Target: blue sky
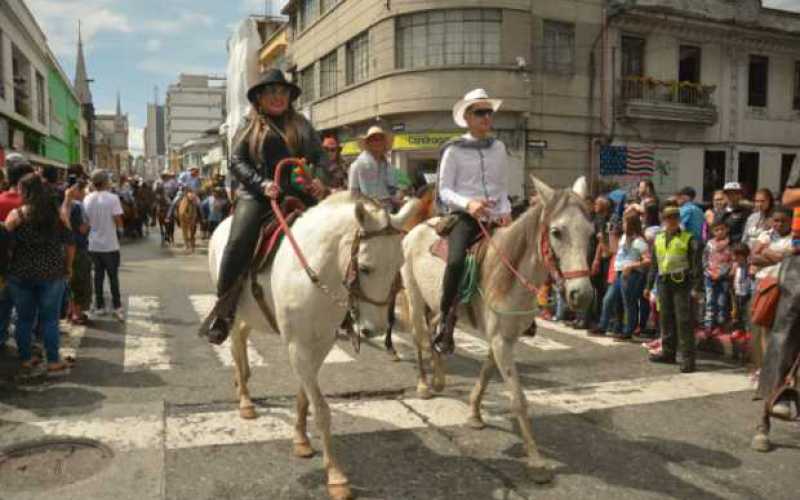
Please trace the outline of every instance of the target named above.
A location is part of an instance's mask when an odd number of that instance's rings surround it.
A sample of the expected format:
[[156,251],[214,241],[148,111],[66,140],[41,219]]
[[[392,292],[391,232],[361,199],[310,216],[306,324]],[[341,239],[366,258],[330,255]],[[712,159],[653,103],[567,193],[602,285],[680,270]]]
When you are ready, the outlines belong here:
[[[72,78],[75,65],[78,21],[81,21],[89,77],[94,79],[92,89],[96,110],[101,111],[114,110],[117,90],[121,95],[123,112],[129,113],[131,126],[131,148],[135,155],[143,150],[142,130],[146,119],[146,104],[153,101],[154,86],[159,87],[159,102],[163,103],[166,86],[176,81],[180,72],[224,74],[227,60],[226,40],[237,24],[249,14],[263,14],[269,1],[276,10],[287,1],[283,0],[25,0],[45,33],[65,72]],[[800,0],[765,0],[763,5],[800,11]]]
[[[264,0],[25,0],[48,38],[48,42],[68,76],[73,79],[76,58],[78,21],[80,20],[89,77],[94,79],[92,89],[96,111],[109,111],[115,109],[116,93],[120,92],[123,112],[129,113],[131,128],[131,146],[135,155],[143,150],[142,131],[146,121],[146,104],[153,101],[154,87],[159,87],[159,102],[163,103],[165,90],[170,83],[175,83],[180,72],[210,73],[224,75],[227,61],[226,40],[238,23],[249,14],[263,14],[267,5]],[[271,0],[276,4],[284,5],[285,0]]]

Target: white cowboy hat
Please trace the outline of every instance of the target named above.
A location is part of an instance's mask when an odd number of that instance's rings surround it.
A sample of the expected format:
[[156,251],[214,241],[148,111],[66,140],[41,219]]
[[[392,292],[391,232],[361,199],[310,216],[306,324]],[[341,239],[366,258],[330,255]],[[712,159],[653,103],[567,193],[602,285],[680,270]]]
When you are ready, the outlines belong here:
[[739,182],[729,182],[724,185],[723,191],[742,191],[742,188]]
[[489,98],[488,94],[485,89],[478,88],[480,89],[475,89],[465,94],[464,98],[457,102],[453,108],[453,118],[456,124],[462,128],[468,128],[464,115],[469,107],[475,104],[484,103],[490,105],[494,112],[498,111],[502,104],[502,100]]
[[366,149],[366,143],[369,138],[376,135],[380,135],[384,136],[387,147],[385,148],[389,151],[392,147],[394,142],[394,137],[391,132],[386,130],[382,127],[378,125],[372,125],[368,130],[366,134],[358,139],[358,146],[362,151]]

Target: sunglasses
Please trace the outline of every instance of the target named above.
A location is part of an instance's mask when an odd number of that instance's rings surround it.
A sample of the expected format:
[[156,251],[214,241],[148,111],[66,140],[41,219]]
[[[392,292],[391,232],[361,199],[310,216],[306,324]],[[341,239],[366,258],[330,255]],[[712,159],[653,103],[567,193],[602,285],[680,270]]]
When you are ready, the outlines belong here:
[[328,152],[337,152],[338,150],[338,148],[336,147],[325,147],[324,150]]
[[287,87],[282,85],[267,85],[262,91],[263,94],[270,96],[274,96],[287,97],[291,94],[291,90]]
[[494,114],[494,110],[490,108],[483,108],[481,109],[477,109],[470,112],[473,116],[481,118],[490,117]]
[[385,136],[381,134],[376,134],[374,135],[369,137],[366,142],[371,143],[385,142]]

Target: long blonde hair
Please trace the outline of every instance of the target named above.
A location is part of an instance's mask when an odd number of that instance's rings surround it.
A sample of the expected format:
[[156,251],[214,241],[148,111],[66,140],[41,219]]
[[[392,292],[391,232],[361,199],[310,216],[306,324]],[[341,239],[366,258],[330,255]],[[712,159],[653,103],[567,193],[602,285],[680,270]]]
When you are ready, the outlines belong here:
[[251,108],[248,118],[248,124],[234,137],[234,149],[238,148],[242,141],[248,140],[248,149],[250,157],[253,162],[259,163],[263,160],[261,156],[262,147],[268,135],[280,135],[285,142],[291,156],[296,156],[300,149],[300,137],[299,126],[303,118],[289,105],[284,113],[285,123],[282,133],[267,114],[260,111],[256,103]]

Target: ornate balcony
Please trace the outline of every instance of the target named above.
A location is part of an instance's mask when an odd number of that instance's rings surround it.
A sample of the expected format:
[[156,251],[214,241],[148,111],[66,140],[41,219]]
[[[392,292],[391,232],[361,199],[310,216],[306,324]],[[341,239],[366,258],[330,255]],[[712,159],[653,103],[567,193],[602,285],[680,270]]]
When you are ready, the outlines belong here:
[[714,125],[717,121],[718,117],[717,109],[713,102],[712,96],[717,87],[688,82],[668,81],[661,81],[646,77],[624,77],[622,81],[620,96],[621,101],[618,118],[622,120],[645,120],[667,122],[690,123],[706,126]]

